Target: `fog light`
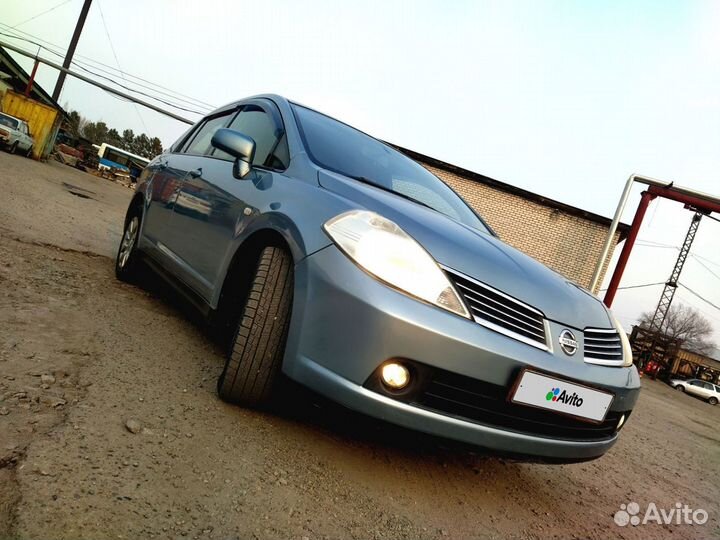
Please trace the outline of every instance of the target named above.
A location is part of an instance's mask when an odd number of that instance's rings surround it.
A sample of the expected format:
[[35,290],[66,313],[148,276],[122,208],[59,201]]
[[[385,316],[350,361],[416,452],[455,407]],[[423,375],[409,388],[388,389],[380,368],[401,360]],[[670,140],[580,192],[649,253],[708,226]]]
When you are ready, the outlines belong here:
[[382,367],[381,372],[381,377],[384,384],[390,388],[396,390],[402,389],[408,385],[410,378],[410,374],[408,369],[400,363],[393,362],[389,362]]
[[626,418],[624,413],[620,418],[618,422],[617,427],[616,429],[619,431],[623,425]]

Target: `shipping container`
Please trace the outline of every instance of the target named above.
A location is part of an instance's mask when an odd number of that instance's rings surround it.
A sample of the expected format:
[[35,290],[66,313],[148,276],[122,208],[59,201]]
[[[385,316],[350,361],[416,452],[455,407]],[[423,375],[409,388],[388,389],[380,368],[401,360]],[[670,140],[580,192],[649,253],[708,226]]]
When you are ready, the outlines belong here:
[[0,110],[7,114],[26,121],[29,126],[31,134],[34,140],[33,155],[34,159],[46,158],[51,152],[62,118],[57,110],[9,89],[3,94]]

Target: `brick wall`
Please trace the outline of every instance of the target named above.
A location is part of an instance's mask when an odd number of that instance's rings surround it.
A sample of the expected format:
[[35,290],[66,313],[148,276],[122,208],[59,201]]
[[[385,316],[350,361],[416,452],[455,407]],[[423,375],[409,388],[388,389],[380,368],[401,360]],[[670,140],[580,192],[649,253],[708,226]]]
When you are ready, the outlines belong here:
[[[600,255],[608,230],[607,226],[525,198],[429,165],[423,164],[460,194],[472,207],[478,211],[499,236],[504,241],[538,260],[584,287],[589,288],[596,263]],[[600,284],[612,256],[612,249],[603,268]],[[615,245],[619,238],[619,233],[615,234]]]

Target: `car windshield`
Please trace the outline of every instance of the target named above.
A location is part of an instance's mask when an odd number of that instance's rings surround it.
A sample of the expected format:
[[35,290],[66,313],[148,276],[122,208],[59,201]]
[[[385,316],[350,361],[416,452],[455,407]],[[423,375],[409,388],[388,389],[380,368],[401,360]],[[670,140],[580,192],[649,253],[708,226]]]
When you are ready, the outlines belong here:
[[422,166],[389,146],[343,123],[308,108],[292,104],[306,148],[312,160],[322,167],[394,193],[437,211],[451,218],[483,232],[491,232],[487,226],[454,191]]
[[18,120],[15,119],[6,115],[0,113],[0,125],[3,126],[8,127],[12,129],[17,129],[19,124]]

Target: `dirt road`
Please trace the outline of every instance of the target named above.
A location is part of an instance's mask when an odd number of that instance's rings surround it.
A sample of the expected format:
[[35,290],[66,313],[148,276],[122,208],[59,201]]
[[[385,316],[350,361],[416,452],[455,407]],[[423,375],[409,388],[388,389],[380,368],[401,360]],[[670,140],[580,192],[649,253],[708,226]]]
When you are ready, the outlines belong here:
[[[0,454],[0,538],[421,538],[711,538],[719,536],[720,409],[673,391],[661,383],[646,380],[640,401],[619,443],[605,458],[585,464],[559,466],[515,463],[475,453],[440,440],[409,433],[347,412],[303,391],[295,389],[276,413],[261,413],[225,405],[215,396],[215,383],[223,362],[222,352],[203,330],[163,296],[114,281],[112,260],[130,190],[58,164],[40,164],[0,152]],[[708,511],[711,520],[703,526],[675,525],[616,526],[612,515],[630,501],[671,509],[678,502]]]

